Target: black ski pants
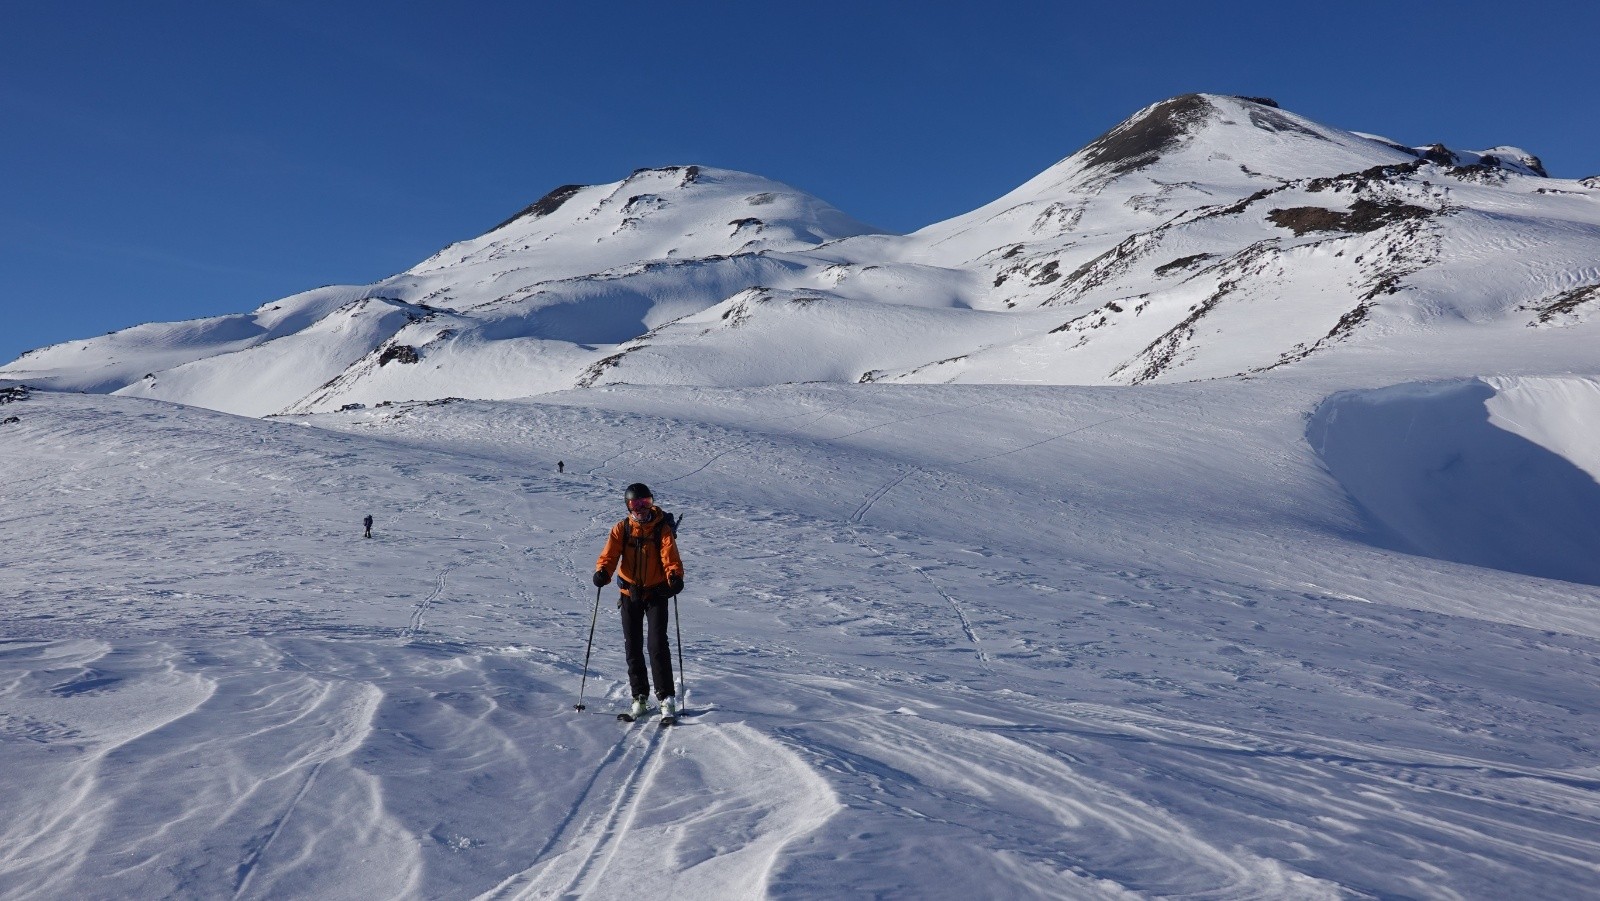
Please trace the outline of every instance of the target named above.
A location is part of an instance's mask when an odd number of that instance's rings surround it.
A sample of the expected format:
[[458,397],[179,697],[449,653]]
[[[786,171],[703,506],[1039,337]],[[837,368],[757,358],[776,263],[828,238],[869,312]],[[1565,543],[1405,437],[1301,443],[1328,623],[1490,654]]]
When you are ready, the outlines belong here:
[[[648,601],[635,600],[630,594],[622,596],[619,606],[621,616],[631,696],[649,696],[652,678],[656,687],[656,698],[663,699],[676,695],[668,636],[668,594],[658,593]],[[649,668],[646,667],[646,643],[648,647]]]

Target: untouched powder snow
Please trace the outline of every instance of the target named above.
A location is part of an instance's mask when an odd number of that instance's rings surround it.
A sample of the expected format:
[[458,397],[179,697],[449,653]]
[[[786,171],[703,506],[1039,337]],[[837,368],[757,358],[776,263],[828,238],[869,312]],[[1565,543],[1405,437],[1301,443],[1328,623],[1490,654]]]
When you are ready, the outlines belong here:
[[[1467,381],[1327,396],[1327,375],[1138,387],[801,385],[733,390],[611,386],[524,400],[421,403],[288,420],[253,420],[133,398],[35,392],[3,407],[19,419],[0,428],[8,475],[0,518],[0,814],[0,897],[501,898],[745,897],[1021,898],[1584,898],[1600,880],[1600,587],[1395,550],[1373,540],[1365,485],[1420,485],[1437,455],[1499,450],[1488,430],[1583,468],[1592,379]],[[689,586],[679,600],[686,714],[673,730],[615,722],[627,694],[611,588],[597,596],[587,577],[626,483],[643,480],[679,516]],[[1429,425],[1429,443],[1410,449],[1393,431],[1412,418]],[[582,713],[574,710],[595,610],[599,616]],[[1431,510],[1417,488],[1386,524]],[[1449,485],[1480,491],[1471,464]],[[1510,520],[1495,535],[1521,555]]]

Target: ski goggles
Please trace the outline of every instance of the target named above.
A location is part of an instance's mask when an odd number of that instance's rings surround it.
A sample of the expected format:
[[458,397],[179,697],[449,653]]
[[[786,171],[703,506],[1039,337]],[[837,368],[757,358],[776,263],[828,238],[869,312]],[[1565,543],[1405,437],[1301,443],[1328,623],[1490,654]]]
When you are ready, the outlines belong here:
[[653,506],[653,499],[648,497],[643,498],[636,498],[625,501],[627,506],[631,511],[642,512],[647,511]]

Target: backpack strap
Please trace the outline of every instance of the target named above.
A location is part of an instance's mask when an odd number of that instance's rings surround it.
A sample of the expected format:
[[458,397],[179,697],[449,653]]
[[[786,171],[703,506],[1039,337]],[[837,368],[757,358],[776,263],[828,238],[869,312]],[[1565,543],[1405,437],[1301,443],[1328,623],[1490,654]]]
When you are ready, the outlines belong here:
[[[661,511],[661,530],[652,530],[647,534],[634,539],[634,517],[622,517],[622,522],[617,524],[622,526],[622,547],[632,546],[637,554],[643,554],[646,544],[651,544],[650,536],[656,536],[655,546],[661,546],[661,531],[667,531],[676,542],[678,535],[678,523],[683,521],[666,511]],[[643,589],[643,586],[635,586],[618,570],[616,577],[625,589],[629,589],[629,595],[634,594],[633,588]]]
[[[668,531],[676,538],[677,527],[682,520],[669,512],[663,511],[662,527]],[[623,539],[625,543],[633,541],[632,522],[632,517],[624,517],[621,521],[623,532]]]

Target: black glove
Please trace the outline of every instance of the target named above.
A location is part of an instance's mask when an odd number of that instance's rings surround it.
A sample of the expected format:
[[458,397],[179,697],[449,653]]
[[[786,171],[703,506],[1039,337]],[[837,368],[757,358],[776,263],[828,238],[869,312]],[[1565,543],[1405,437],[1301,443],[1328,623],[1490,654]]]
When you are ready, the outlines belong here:
[[597,570],[593,573],[592,580],[593,584],[597,587],[602,587],[610,583],[612,577],[603,570]]
[[684,587],[684,582],[681,574],[672,574],[668,576],[668,585],[672,594],[676,595],[682,591]]

